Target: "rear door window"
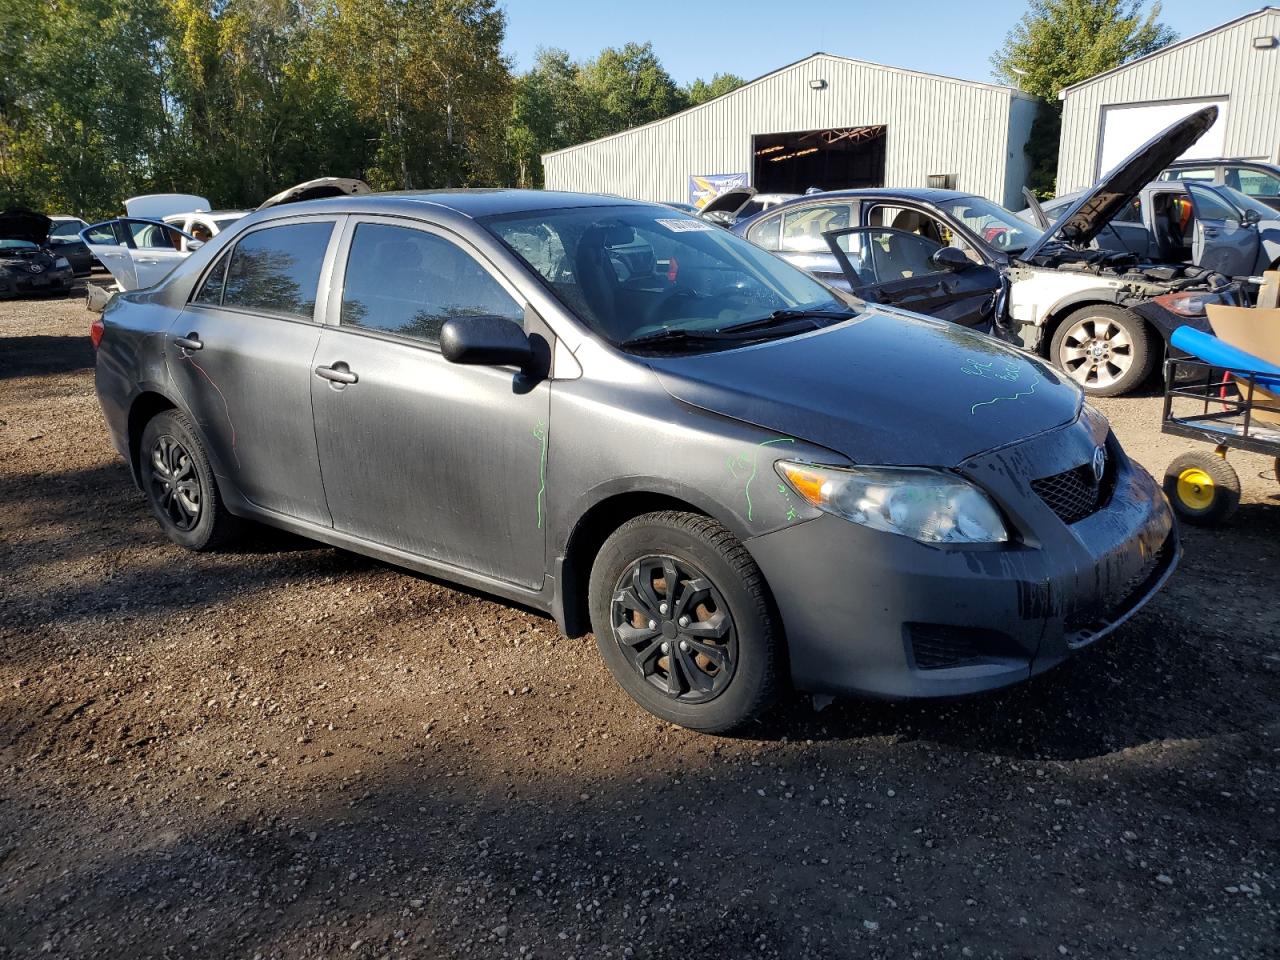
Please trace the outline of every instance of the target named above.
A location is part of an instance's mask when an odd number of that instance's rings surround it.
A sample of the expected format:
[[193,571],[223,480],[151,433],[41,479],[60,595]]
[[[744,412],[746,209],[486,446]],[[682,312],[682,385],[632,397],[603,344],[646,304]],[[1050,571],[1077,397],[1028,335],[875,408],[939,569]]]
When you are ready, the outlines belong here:
[[238,242],[233,250],[226,275],[223,306],[302,319],[313,319],[321,268],[333,227],[331,220],[281,225],[253,231]]
[[[474,257],[450,240],[421,230],[377,223],[359,223],[354,231],[345,273],[340,316],[341,326],[375,330],[436,345],[444,322],[452,317],[479,316],[499,316],[523,326],[523,309],[502,286]],[[547,253],[548,264],[555,254]]]

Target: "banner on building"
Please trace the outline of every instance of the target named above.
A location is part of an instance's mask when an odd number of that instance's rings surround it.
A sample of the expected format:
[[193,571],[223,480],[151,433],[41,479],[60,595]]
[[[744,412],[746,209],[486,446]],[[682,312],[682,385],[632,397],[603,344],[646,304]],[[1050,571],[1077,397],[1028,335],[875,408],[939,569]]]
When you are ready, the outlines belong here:
[[691,175],[688,182],[689,192],[688,202],[700,209],[713,198],[728,190],[747,186],[749,178],[747,173]]

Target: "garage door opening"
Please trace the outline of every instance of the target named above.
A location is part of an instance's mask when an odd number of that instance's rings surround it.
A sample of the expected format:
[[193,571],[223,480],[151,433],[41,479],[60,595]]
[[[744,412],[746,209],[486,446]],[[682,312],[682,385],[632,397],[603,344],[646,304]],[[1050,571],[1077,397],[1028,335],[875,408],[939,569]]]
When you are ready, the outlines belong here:
[[886,126],[878,125],[780,134],[764,134],[753,137],[754,156],[752,184],[761,193],[802,193],[811,186],[826,190],[876,187],[884,185]]

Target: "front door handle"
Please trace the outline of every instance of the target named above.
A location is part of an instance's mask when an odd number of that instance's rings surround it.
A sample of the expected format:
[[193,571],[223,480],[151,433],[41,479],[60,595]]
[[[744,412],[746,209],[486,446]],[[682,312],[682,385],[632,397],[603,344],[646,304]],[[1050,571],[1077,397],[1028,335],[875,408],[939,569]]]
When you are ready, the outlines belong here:
[[203,349],[203,344],[196,332],[191,332],[185,337],[179,337],[175,338],[174,343],[181,348],[193,351]]
[[357,383],[359,378],[357,374],[351,371],[345,363],[339,362],[329,366],[317,366],[314,371],[317,376],[335,383],[345,385]]
[[160,261],[157,259],[145,258],[138,258],[135,262],[142,264],[147,264],[151,265],[158,264]]

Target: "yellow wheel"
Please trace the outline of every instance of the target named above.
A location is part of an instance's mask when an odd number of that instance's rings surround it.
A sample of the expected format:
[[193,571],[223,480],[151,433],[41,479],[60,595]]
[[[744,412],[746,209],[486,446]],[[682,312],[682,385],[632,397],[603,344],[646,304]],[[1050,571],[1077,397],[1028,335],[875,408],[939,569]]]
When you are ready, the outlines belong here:
[[1223,522],[1234,513],[1239,504],[1240,486],[1238,475],[1225,458],[1211,453],[1193,453],[1179,456],[1167,467],[1163,487],[1175,511],[1181,519],[1194,524],[1211,525]]

